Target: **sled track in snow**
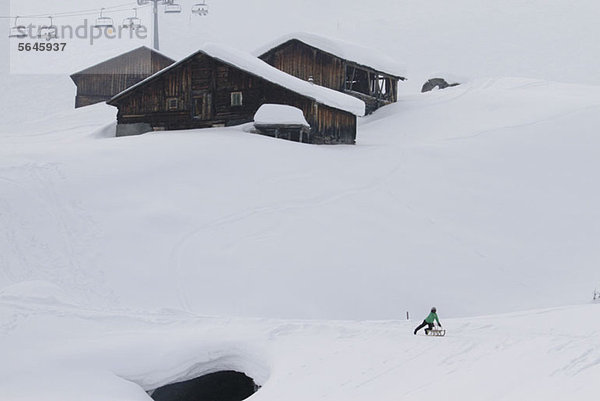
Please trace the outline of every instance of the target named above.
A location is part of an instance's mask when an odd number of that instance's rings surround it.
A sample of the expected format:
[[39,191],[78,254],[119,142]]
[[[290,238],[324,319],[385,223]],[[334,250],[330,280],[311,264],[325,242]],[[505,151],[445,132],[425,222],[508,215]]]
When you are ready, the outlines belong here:
[[402,169],[404,162],[400,162],[395,164],[388,172],[380,176],[370,183],[362,186],[348,189],[336,194],[323,195],[300,201],[296,200],[284,206],[274,205],[259,207],[227,215],[213,220],[201,225],[197,228],[184,235],[176,244],[171,251],[169,256],[170,266],[174,266],[180,304],[185,311],[192,312],[191,305],[184,286],[186,276],[183,271],[186,267],[182,264],[181,255],[185,248],[195,241],[193,240],[204,232],[227,225],[232,225],[254,217],[267,214],[286,213],[320,206],[330,204],[355,195],[367,192],[371,192],[375,189],[383,186],[389,178]]

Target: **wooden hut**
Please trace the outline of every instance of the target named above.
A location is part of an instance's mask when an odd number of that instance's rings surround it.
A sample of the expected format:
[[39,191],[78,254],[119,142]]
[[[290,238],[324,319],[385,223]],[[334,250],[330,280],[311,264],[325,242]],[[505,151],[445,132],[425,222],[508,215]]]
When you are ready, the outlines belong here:
[[75,106],[77,108],[108,100],[117,94],[162,69],[174,63],[175,61],[149,48],[143,46],[73,74],[71,78],[77,87],[77,92]]
[[254,54],[269,64],[281,70],[304,80],[312,80],[315,84],[324,86],[357,97],[365,102],[367,115],[382,106],[397,101],[398,82],[405,79],[404,67],[391,58],[372,49],[359,46],[344,41],[334,40],[307,33],[296,33],[282,37],[254,52]]
[[310,124],[306,121],[303,111],[295,107],[277,104],[262,104],[259,108],[254,117],[254,125],[256,132],[260,134],[277,138],[281,138],[293,141],[310,143]]
[[310,143],[354,143],[356,136],[356,116],[364,115],[365,103],[355,98],[299,79],[270,66],[252,55],[219,45],[209,44],[193,54],[153,75],[113,97],[107,103],[118,108],[117,136],[138,134],[152,130],[172,130],[235,125],[252,121],[255,113],[262,104],[271,103],[293,106],[302,110],[311,128]]

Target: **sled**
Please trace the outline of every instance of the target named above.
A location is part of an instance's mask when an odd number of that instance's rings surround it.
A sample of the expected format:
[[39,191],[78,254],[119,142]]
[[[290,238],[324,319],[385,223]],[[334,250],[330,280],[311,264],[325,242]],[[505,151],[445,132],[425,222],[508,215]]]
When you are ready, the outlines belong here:
[[426,330],[426,335],[431,336],[439,336],[437,337],[445,336],[447,330],[438,328],[434,328],[430,330]]

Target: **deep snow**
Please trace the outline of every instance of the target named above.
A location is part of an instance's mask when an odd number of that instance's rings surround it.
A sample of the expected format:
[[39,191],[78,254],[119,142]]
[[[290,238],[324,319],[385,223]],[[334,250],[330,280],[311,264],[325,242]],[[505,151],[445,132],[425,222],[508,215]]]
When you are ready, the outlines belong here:
[[[337,1],[302,2],[214,0],[209,17],[200,21],[185,15],[163,19],[162,52],[177,59],[196,51],[204,41],[221,41],[249,52],[290,31],[307,31],[389,51],[408,71],[399,102],[360,120],[356,146],[312,146],[249,134],[244,127],[144,134],[138,137],[112,138],[116,109],[100,104],[73,111],[75,88],[66,75],[128,49],[124,43],[100,43],[77,57],[30,65],[34,73],[44,67],[57,75],[12,75],[6,61],[0,80],[0,400],[148,400],[144,390],[220,369],[242,369],[264,386],[252,399],[419,400],[440,397],[464,400],[595,400],[600,370],[598,304],[589,304],[594,289],[599,287],[600,192],[597,185],[600,114],[597,1],[541,1],[382,1],[378,3]],[[412,335],[412,330],[435,304],[449,336],[438,339]],[[461,86],[417,95],[424,80],[440,74],[460,78]],[[88,8],[85,1],[66,0],[59,7]],[[49,3],[21,2],[26,10],[50,7]]]
[[[211,315],[354,319],[389,319],[429,308],[430,304],[443,305],[446,315],[463,316],[586,302],[599,280],[597,245],[600,195],[591,172],[598,170],[596,128],[599,124],[600,91],[596,88],[521,79],[487,79],[432,93],[407,96],[360,122],[357,146],[310,146],[249,134],[240,128],[154,133],[137,137],[107,138],[89,128],[73,128],[18,138],[11,134],[2,138],[0,169],[2,178],[2,286],[25,280],[55,281],[83,303],[151,308],[170,307]],[[71,112],[83,120],[98,115],[98,128],[114,119],[109,106],[98,105]],[[69,127],[75,116],[55,122]]]
[[258,109],[254,117],[254,123],[260,125],[270,125],[272,124],[277,125],[281,124],[286,125],[298,125],[308,127],[310,127],[303,114],[302,110],[292,106],[276,104],[263,104]]
[[0,313],[5,317],[0,328],[0,350],[6,363],[0,364],[0,385],[3,400],[130,400],[150,400],[145,392],[174,381],[179,381],[220,370],[240,370],[253,377],[262,387],[251,400],[368,400],[420,400],[439,397],[449,400],[521,400],[525,399],[564,400],[593,400],[597,395],[597,379],[600,366],[600,325],[596,318],[598,305],[574,306],[468,319],[441,319],[449,333],[446,337],[413,336],[412,330],[418,321],[398,321],[361,322],[215,318],[194,316],[168,310],[149,312],[92,310],[50,300],[41,301],[23,296],[16,300],[0,295]]

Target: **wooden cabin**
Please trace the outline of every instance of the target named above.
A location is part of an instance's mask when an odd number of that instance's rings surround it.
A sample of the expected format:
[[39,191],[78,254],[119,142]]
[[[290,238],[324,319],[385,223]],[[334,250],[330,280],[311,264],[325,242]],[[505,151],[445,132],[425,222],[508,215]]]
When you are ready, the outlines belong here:
[[285,36],[253,53],[269,64],[281,70],[304,80],[312,80],[315,84],[324,86],[359,98],[366,103],[366,113],[369,114],[380,107],[398,101],[398,82],[405,79],[404,67],[388,56],[368,48],[361,47],[351,43],[321,37],[316,35],[304,33],[296,33]]
[[77,87],[77,92],[75,106],[77,108],[106,101],[127,88],[141,81],[160,70],[174,63],[175,61],[149,48],[143,46],[78,72],[71,75],[72,79]]
[[117,136],[132,135],[155,130],[173,130],[235,125],[251,121],[261,104],[270,103],[293,106],[302,110],[310,127],[310,143],[353,144],[356,138],[357,116],[364,115],[365,103],[355,98],[299,79],[274,68],[252,55],[218,45],[210,44],[193,54],[151,76],[110,99],[107,103],[118,108]]

